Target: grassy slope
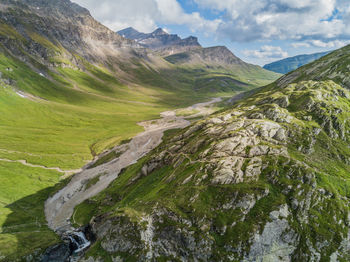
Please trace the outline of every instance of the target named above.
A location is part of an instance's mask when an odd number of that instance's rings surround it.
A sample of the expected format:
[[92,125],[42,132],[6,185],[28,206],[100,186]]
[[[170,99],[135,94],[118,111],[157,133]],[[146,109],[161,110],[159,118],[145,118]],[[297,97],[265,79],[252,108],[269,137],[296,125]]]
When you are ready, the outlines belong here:
[[284,86],[284,85],[295,82],[310,80],[318,81],[323,80],[332,80],[350,89],[349,73],[350,53],[350,45],[344,47],[330,53],[313,62],[301,67],[296,70],[289,73],[282,77],[279,83]]
[[207,90],[219,90],[223,91],[233,88],[239,91],[246,90],[253,87],[266,85],[272,82],[282,75],[281,74],[268,71],[258,66],[249,64],[214,65],[208,64],[205,60],[194,62],[188,61],[191,52],[183,53],[172,55],[164,58],[171,63],[179,66],[183,72],[191,72],[191,75],[196,77],[195,87]]
[[[47,227],[42,205],[37,203],[43,203],[50,193],[58,189],[59,178],[61,174],[53,171],[43,171],[43,169],[26,167],[20,164],[0,162],[0,251],[0,260],[9,261],[13,261],[18,257],[28,255],[28,251],[34,252],[59,241],[58,237]],[[51,188],[56,184],[57,188]]]
[[[62,76],[54,75],[62,82],[70,78],[81,91],[73,89],[71,84],[65,87],[49,80],[34,72],[28,67],[20,62],[0,54],[0,70],[5,78],[9,77],[17,81],[17,88],[41,98],[32,100],[18,96],[14,88],[2,83],[0,89],[0,158],[15,160],[24,159],[33,164],[43,165],[49,167],[59,167],[66,170],[79,168],[92,159],[92,155],[99,153],[103,150],[133,136],[143,130],[136,123],[143,120],[157,118],[160,112],[177,106],[188,105],[197,100],[201,100],[204,96],[195,96],[190,93],[179,93],[175,96],[172,91],[162,90],[156,87],[152,89],[143,87],[130,89],[115,82],[114,78],[108,79],[98,79],[87,74],[69,69],[61,69]],[[44,248],[58,239],[45,227],[42,233],[37,232],[37,226],[28,227],[28,224],[35,223],[38,219],[41,224],[45,224],[43,209],[43,204],[48,195],[48,188],[58,183],[60,174],[42,169],[37,168],[33,169],[20,164],[0,162],[0,185],[8,190],[0,190],[0,225],[1,231],[0,258],[15,253],[20,256],[30,253],[38,247]],[[172,96],[171,103],[166,104],[165,99]],[[28,207],[22,207],[21,201],[28,202]],[[13,68],[13,72],[6,71],[7,66]],[[26,214],[28,208],[32,210],[30,214]],[[43,183],[42,177],[46,177]],[[24,229],[27,233],[21,233]],[[21,224],[26,224],[25,228]]]

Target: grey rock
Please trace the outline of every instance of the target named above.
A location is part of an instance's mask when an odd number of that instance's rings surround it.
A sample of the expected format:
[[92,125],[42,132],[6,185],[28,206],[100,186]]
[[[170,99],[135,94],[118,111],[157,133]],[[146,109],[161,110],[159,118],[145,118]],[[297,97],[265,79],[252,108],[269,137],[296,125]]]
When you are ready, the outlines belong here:
[[64,262],[67,260],[71,253],[70,249],[68,244],[62,243],[49,248],[49,249],[46,250],[40,261],[43,262]]
[[273,102],[283,108],[287,108],[289,105],[290,104],[288,96],[283,96],[281,97],[280,97],[274,100]]
[[274,211],[270,214],[272,221],[267,223],[264,228],[263,232],[260,234],[255,234],[253,238],[251,247],[248,255],[244,261],[272,261],[270,262],[279,261],[291,261],[291,256],[296,248],[296,244],[297,234],[289,225],[288,221],[285,219],[290,215],[287,204],[280,207],[280,210]]

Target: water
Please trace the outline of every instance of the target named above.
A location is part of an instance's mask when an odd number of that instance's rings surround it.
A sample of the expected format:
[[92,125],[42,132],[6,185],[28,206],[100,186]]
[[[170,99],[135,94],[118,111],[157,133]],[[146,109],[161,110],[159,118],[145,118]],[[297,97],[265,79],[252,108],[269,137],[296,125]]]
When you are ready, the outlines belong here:
[[74,249],[73,253],[78,253],[84,250],[91,245],[91,242],[87,240],[84,233],[82,232],[72,232],[70,236],[69,234],[68,237],[73,245],[77,248],[75,249]]
[[[61,232],[63,243],[51,247],[47,249],[41,261],[42,262],[64,261],[75,262],[79,261],[84,252],[91,244],[95,237],[88,231],[75,231],[71,230],[65,230]],[[87,240],[87,238],[84,232],[85,232],[91,241]]]
[[82,251],[83,251],[91,245],[91,242],[88,240],[87,239],[84,233],[80,231],[70,231],[65,233],[66,239],[70,241],[71,255],[69,259],[70,262],[74,262],[79,260]]

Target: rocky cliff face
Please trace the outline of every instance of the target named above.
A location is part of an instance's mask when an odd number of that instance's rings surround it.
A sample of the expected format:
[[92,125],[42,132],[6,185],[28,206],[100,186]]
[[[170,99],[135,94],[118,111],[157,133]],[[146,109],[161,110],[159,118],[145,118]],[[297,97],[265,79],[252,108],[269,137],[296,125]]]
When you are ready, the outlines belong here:
[[174,34],[169,34],[160,28],[156,29],[154,32],[147,34],[138,32],[138,31],[132,28],[129,28],[116,32],[120,35],[128,39],[134,40],[143,46],[151,49],[158,52],[162,55],[170,55],[176,53],[187,51],[195,49],[201,48],[201,46],[198,42],[198,38],[191,36],[182,40],[178,35]]
[[[140,46],[132,40],[128,40],[116,34],[92,18],[89,11],[67,0],[54,1],[42,0],[29,1],[25,0],[17,1],[7,0],[1,2],[0,9],[0,34],[2,46],[23,61],[30,62],[31,58],[37,60],[43,64],[50,65],[49,61],[56,60],[55,57],[60,57],[61,63],[66,59],[71,63],[78,65],[81,57],[93,63],[98,62],[102,62],[106,63],[111,60],[125,56],[129,58],[137,56],[134,51]],[[144,51],[140,50],[140,54]],[[82,63],[80,60],[80,67]]]
[[94,210],[90,223],[99,240],[86,255],[85,261],[101,261],[103,255],[117,261],[128,261],[132,259],[139,261],[169,260],[190,261],[348,261],[350,257],[350,214],[349,210],[350,172],[350,139],[348,118],[350,114],[350,92],[341,85],[331,80],[321,81],[308,80],[281,86],[273,84],[234,105],[232,109],[216,114],[209,118],[198,122],[181,132],[167,137],[161,146],[135,165],[128,169],[104,192],[79,208],[86,210]]

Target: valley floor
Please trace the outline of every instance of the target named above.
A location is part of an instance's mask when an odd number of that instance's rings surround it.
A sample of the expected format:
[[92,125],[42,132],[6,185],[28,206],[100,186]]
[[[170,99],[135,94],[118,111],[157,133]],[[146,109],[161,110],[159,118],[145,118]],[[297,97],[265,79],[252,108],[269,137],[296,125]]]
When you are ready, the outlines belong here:
[[[46,201],[45,208],[45,212],[48,222],[50,228],[56,231],[67,230],[71,230],[70,219],[73,214],[75,207],[86,200],[96,195],[107,187],[111,182],[115,180],[123,169],[135,163],[141,158],[161,143],[163,134],[166,130],[184,128],[188,126],[191,122],[186,120],[184,116],[177,116],[177,110],[160,113],[162,118],[139,123],[146,130],[134,137],[129,143],[116,147],[104,154],[104,156],[113,152],[120,155],[119,157],[99,166],[92,168],[88,168],[73,177],[71,181],[61,190],[56,194]],[[214,112],[212,104],[222,101],[221,98],[214,98],[209,102],[197,104],[180,111],[185,111],[194,112],[187,117],[197,117],[207,115]],[[88,182],[93,181],[95,182],[92,184]]]
[[[90,146],[81,151],[83,143],[77,134],[82,133],[84,129],[73,135],[77,129],[72,126],[68,134],[63,135],[61,142],[56,141],[57,134],[54,127],[50,132],[45,132],[42,124],[37,124],[37,130],[33,132],[29,131],[27,127],[22,127],[17,134],[17,139],[21,141],[22,147],[14,143],[8,144],[16,140],[12,137],[15,132],[11,131],[12,135],[7,137],[7,143],[2,143],[3,148],[0,153],[0,261],[7,261],[25,257],[33,253],[39,254],[47,247],[60,241],[59,237],[48,228],[44,213],[44,203],[47,198],[68,183],[70,175],[79,171],[79,166],[85,165],[90,157]],[[141,110],[147,106],[143,105],[138,107],[139,112],[131,113],[132,107],[127,110],[123,109],[110,117],[116,117],[116,123],[109,121],[110,126],[114,125],[114,133],[109,140],[103,139],[109,143],[116,143],[137,134],[144,127],[147,131],[139,135],[139,145],[149,141],[143,141],[148,137],[153,139],[152,143],[142,151],[138,152],[139,156],[143,155],[159,143],[164,130],[183,127],[190,123],[184,118],[189,115],[200,116],[200,112],[206,114],[211,113],[214,108],[209,110],[205,107],[212,103],[204,103],[176,111],[179,116],[175,116],[175,111],[168,111],[162,114],[162,119],[143,122],[138,126],[136,126],[137,121],[150,119],[163,109],[172,108],[168,106],[153,106],[146,110]],[[29,107],[37,107],[36,103],[19,96],[11,101],[21,103],[24,110]],[[33,115],[27,114],[28,120],[33,118],[32,125],[43,120],[42,112],[53,105],[44,104],[45,108],[41,109],[34,120]],[[94,190],[94,195],[106,187],[113,178],[111,177],[105,181],[103,186]],[[72,143],[73,146],[67,147],[66,152],[59,153],[61,144]],[[67,219],[67,214],[71,214],[74,209],[75,204],[70,206],[62,216]],[[45,142],[50,144],[57,143],[56,148],[49,147],[45,149],[40,146]],[[96,169],[86,169],[82,174],[86,176],[86,172],[94,172],[102,167],[96,167]],[[95,136],[108,137],[107,133],[91,133]],[[130,155],[125,165],[135,162]],[[99,127],[98,121],[94,127],[106,132],[106,129]],[[4,131],[12,125],[5,125],[0,127]],[[2,132],[0,140],[5,140],[6,133]],[[127,123],[122,122],[125,117],[132,120]],[[66,162],[65,157],[71,154],[71,159]],[[57,155],[48,153],[58,149]],[[80,183],[87,183],[89,179],[85,178]],[[130,113],[140,115],[136,117],[131,117]],[[35,144],[22,145],[31,141]],[[64,136],[71,138],[64,142]],[[4,90],[8,93],[15,95],[9,90]],[[86,126],[84,130],[88,131],[90,127]],[[21,121],[27,121],[22,116]],[[219,98],[211,101],[218,102]],[[44,135],[48,139],[40,138]],[[71,140],[75,136],[75,143]],[[57,228],[50,223],[50,227]],[[35,138],[37,133],[42,134]],[[189,103],[186,99],[183,103]],[[77,152],[68,153],[72,150]],[[17,121],[16,124],[23,124]],[[96,188],[92,185],[91,189]],[[27,133],[26,137],[22,136]],[[101,143],[105,144],[102,139]]]

